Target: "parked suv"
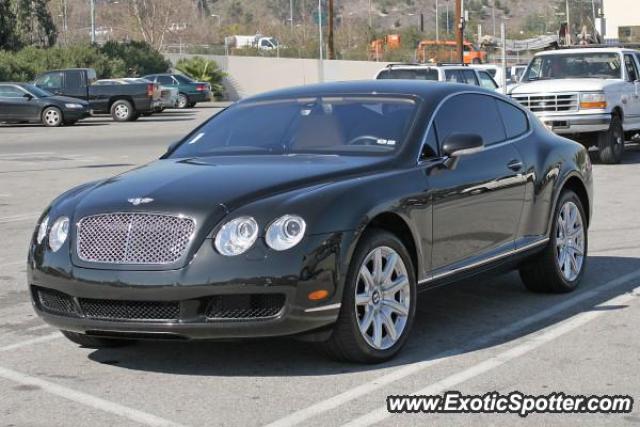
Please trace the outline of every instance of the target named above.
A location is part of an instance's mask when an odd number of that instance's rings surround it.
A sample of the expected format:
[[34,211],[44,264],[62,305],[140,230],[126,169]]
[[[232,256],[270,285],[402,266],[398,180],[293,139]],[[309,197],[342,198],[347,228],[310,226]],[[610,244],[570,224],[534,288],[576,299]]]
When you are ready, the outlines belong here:
[[491,76],[487,70],[477,69],[462,64],[454,65],[441,64],[435,65],[413,64],[390,64],[376,75],[375,79],[389,79],[422,80],[439,81],[456,83],[471,84],[493,90],[497,90],[499,86]]
[[184,108],[193,107],[199,102],[205,102],[210,100],[211,96],[211,91],[210,84],[205,82],[197,82],[186,76],[181,74],[153,74],[142,77],[156,83],[164,87],[173,87],[178,89],[178,97],[177,108]]
[[532,59],[519,84],[509,90],[512,98],[531,110],[549,129],[578,141],[588,147],[597,146],[599,150],[599,158],[602,163],[619,163],[624,153],[624,141],[640,131],[640,51],[621,48],[574,48],[539,53]]

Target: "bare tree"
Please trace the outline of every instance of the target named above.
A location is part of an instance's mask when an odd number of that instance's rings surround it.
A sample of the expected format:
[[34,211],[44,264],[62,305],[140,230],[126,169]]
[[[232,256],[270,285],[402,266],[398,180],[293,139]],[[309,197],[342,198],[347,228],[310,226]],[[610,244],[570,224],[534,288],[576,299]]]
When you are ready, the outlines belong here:
[[135,19],[139,31],[144,41],[158,49],[163,49],[167,34],[172,33],[179,33],[185,30],[189,21],[187,16],[191,14],[194,4],[190,2],[171,0],[130,0],[130,13]]

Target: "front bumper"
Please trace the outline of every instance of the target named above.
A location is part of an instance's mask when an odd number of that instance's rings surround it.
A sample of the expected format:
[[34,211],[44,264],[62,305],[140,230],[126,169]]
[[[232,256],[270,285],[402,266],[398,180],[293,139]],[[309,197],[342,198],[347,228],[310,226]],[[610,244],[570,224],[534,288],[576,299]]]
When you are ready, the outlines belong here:
[[87,107],[86,109],[67,109],[63,110],[63,116],[66,121],[74,121],[74,122],[90,116],[91,115],[90,111]]
[[571,134],[584,133],[599,132],[608,130],[611,122],[611,114],[607,113],[586,114],[549,115],[540,113],[536,114],[543,124],[557,134]]
[[[265,250],[261,242],[243,256],[225,258],[216,253],[209,240],[205,241],[195,257],[186,267],[175,270],[142,271],[136,270],[111,270],[78,267],[71,264],[51,266],[36,247],[31,250],[28,268],[28,276],[34,309],[43,320],[59,329],[99,336],[162,339],[222,339],[295,335],[319,329],[335,322],[339,313],[343,275],[340,253],[344,253],[345,233],[327,235],[308,236],[299,249],[277,253]],[[267,316],[242,318],[235,317],[227,318],[212,316],[212,302],[228,298],[238,298],[250,301],[255,296],[283,296],[281,307]],[[176,314],[169,319],[140,317],[138,308],[142,306],[144,311],[152,304],[166,304],[176,308]],[[66,308],[52,310],[40,296],[42,291],[66,298]],[[106,315],[104,310],[95,315],[95,309],[88,310],[87,301],[118,308],[116,316]],[[331,296],[320,302],[308,301],[307,294],[318,289],[328,289]],[[122,305],[138,307],[135,316],[123,315]]]

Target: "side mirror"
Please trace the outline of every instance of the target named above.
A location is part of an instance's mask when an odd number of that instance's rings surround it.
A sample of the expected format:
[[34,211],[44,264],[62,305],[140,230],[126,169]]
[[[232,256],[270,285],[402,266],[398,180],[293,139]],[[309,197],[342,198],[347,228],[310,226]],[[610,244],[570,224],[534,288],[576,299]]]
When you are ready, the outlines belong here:
[[27,93],[23,95],[23,98],[27,99],[29,101],[33,99],[33,95],[29,93]]
[[484,147],[483,139],[479,134],[474,134],[452,133],[445,141],[442,147],[443,154],[448,157],[444,164],[450,169],[455,169],[458,161],[461,156],[473,154],[482,151]]

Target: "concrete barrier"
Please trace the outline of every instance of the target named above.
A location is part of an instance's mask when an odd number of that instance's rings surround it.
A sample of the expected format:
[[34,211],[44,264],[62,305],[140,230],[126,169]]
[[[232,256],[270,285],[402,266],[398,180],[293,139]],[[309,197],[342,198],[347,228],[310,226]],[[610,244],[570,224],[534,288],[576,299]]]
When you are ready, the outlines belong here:
[[167,58],[173,63],[182,57],[201,56],[216,61],[229,76],[225,81],[226,95],[229,100],[235,100],[263,92],[291,86],[311,84],[325,81],[363,80],[372,79],[379,70],[389,63],[384,62],[348,61],[341,60],[323,61],[312,59],[231,56],[174,54],[166,54]]

